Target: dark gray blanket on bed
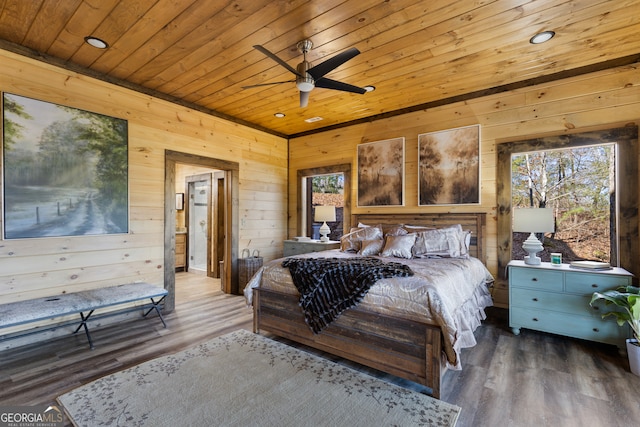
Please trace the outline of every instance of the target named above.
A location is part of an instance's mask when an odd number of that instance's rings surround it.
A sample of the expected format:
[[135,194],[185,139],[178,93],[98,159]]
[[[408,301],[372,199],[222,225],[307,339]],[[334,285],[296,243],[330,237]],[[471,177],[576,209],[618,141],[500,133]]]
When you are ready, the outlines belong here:
[[394,277],[406,277],[414,275],[409,267],[396,262],[384,262],[379,259],[366,257],[353,259],[333,258],[290,258],[285,260],[282,265],[290,270],[293,282],[300,293],[300,305],[304,313],[305,320],[314,333],[318,333],[332,322],[345,310],[356,305],[366,294],[371,286],[380,279]]

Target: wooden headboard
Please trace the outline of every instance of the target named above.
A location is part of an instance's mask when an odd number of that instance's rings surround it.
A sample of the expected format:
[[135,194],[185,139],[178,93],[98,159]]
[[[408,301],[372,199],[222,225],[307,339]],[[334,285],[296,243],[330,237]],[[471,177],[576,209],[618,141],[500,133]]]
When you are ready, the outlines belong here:
[[471,231],[470,255],[479,259],[486,264],[486,243],[485,239],[486,219],[486,213],[390,213],[386,214],[382,213],[362,213],[358,214],[352,214],[351,220],[352,227],[356,227],[360,223],[369,225],[386,224],[396,224],[417,225],[438,228],[444,228],[461,223],[462,229]]

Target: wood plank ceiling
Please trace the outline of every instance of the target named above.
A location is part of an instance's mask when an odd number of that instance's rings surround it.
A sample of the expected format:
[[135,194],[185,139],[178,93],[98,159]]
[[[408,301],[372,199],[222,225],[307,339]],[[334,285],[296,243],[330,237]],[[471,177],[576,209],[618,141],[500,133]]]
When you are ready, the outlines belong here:
[[[636,63],[640,57],[640,0],[310,0],[0,0],[0,47],[206,111],[285,136],[294,136],[348,123],[378,118],[491,92],[618,65]],[[306,59],[316,65],[353,46],[362,52],[324,76],[356,86],[374,85],[376,90],[363,95],[317,87],[311,91],[307,108],[299,107],[299,92],[293,82],[247,89],[242,86],[291,80],[295,75],[252,46],[261,45],[295,68],[303,59],[295,44],[309,38],[314,44]],[[546,44],[531,45],[528,39],[541,30],[555,30],[556,36]],[[110,46],[102,51],[88,45],[83,38],[91,35],[105,40]],[[323,117],[322,121],[304,122],[312,117]],[[287,115],[283,118],[273,117],[278,111]]]

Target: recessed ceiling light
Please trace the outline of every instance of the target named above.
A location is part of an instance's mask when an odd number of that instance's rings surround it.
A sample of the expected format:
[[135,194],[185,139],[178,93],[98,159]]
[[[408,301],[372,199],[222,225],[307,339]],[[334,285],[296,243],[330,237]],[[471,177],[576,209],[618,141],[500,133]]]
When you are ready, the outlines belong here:
[[368,85],[363,87],[367,92],[371,92],[375,90],[376,89],[375,86],[371,85]]
[[303,120],[308,123],[311,123],[323,120],[323,118],[321,117],[314,117],[310,118]]
[[88,36],[83,40],[90,45],[99,49],[105,49],[110,45],[104,41],[96,37],[92,36]]
[[274,114],[275,117],[280,118],[284,118],[285,116],[285,114],[281,112],[278,112]]
[[538,44],[543,43],[549,40],[554,37],[555,33],[554,31],[545,31],[538,33],[532,37],[529,41],[530,43],[534,44]]

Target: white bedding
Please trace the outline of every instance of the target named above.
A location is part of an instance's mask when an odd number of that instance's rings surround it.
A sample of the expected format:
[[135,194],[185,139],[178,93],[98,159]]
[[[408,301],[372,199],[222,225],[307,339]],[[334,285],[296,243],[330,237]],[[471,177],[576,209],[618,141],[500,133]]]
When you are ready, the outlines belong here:
[[[436,324],[442,327],[447,367],[451,369],[461,369],[460,361],[458,356],[461,349],[474,346],[476,342],[473,332],[486,317],[484,309],[493,304],[489,288],[494,279],[481,261],[475,258],[428,258],[408,259],[377,257],[383,260],[406,263],[415,272],[413,277],[398,277],[380,280],[372,287],[359,305],[371,311],[403,318]],[[285,293],[298,294],[287,268],[281,266],[283,259],[270,261],[257,272],[244,289],[244,295],[250,305],[252,297],[252,288],[259,286]],[[327,257],[348,258],[360,255],[334,250],[295,256],[308,258]]]

